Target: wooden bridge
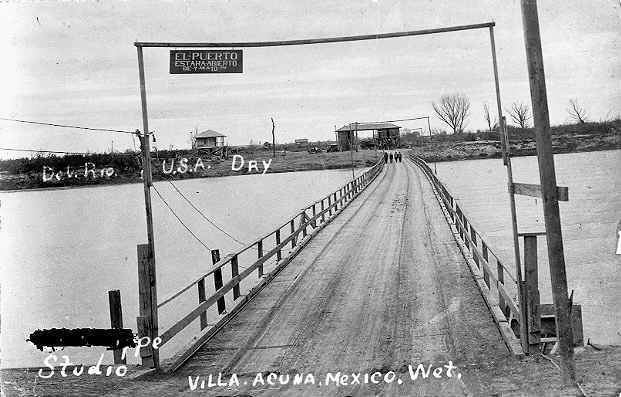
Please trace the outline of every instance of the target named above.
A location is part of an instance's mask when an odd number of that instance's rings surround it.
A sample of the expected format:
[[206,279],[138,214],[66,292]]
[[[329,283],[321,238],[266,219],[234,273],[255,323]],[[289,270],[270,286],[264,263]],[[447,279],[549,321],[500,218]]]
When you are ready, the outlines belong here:
[[[234,374],[246,383],[234,388],[205,386],[211,391],[229,395],[290,392],[296,395],[334,394],[336,385],[326,385],[325,374],[367,374],[395,372],[404,383],[368,382],[361,385],[339,385],[338,393],[381,392],[398,395],[412,392],[467,394],[467,387],[457,376],[427,379],[423,382],[412,382],[408,366],[453,364],[467,366],[524,354],[518,338],[520,317],[515,278],[474,228],[450,193],[422,160],[412,157],[401,163],[377,164],[338,190],[306,207],[280,227],[238,251],[221,258],[219,252],[212,251],[213,266],[211,270],[168,297],[156,299],[154,270],[147,259],[145,246],[139,246],[140,315],[138,325],[140,336],[161,337],[160,350],[176,338],[192,336],[191,342],[160,363],[158,350],[142,348],[141,353],[143,366],[157,368],[157,375],[177,384],[178,390],[190,390],[188,379],[209,382],[208,375],[214,383],[219,373],[224,383]],[[274,374],[313,374],[325,387],[292,384],[270,387],[252,384],[257,373]],[[157,313],[189,294],[197,304],[186,313],[177,313],[177,319],[166,329],[157,329]],[[533,331],[531,343],[540,343]]]

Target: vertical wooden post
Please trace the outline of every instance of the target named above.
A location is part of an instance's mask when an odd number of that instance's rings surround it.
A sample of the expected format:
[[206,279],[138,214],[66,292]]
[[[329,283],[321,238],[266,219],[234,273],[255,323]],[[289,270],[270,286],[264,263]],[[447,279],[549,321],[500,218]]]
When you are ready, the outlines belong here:
[[[291,219],[290,224],[290,231],[291,235],[294,235],[295,231],[295,224],[294,219]],[[296,244],[296,237],[293,237],[291,241],[291,248],[294,249]]]
[[[281,241],[280,229],[277,229],[275,235],[275,241],[277,246],[280,245]],[[277,259],[279,262],[282,258],[282,250],[279,248],[277,252]]]
[[[215,291],[218,291],[223,285],[222,271],[220,267],[214,270],[213,274]],[[217,306],[219,315],[226,311],[225,303],[225,299],[226,298],[222,297],[217,300]],[[212,262],[215,266],[215,264],[220,261],[220,254],[218,249],[215,249],[211,251],[212,258]]]
[[328,209],[329,216],[332,216],[332,206],[331,199],[332,195],[329,195],[328,198],[328,205],[329,211]]
[[[238,257],[239,256],[235,255],[231,258],[231,274],[233,278],[239,275],[238,262]],[[233,288],[233,300],[239,299],[240,295],[240,287],[238,282]]]
[[[261,239],[257,244],[257,258],[260,259],[262,258],[263,254],[263,242]],[[261,277],[263,276],[264,272],[264,268],[263,264],[262,264],[258,266],[258,276]]]
[[[205,301],[206,299],[205,284],[205,280],[204,278],[200,280],[199,280],[197,284],[198,294],[198,302],[199,304]],[[207,318],[207,312],[205,309],[200,315],[200,328],[201,330],[205,329],[208,325]]]
[[470,233],[472,241],[472,244],[475,246],[477,246],[477,239],[476,232],[472,225],[470,223]]
[[[139,304],[138,328],[140,337],[148,336],[152,340],[158,336],[157,321],[157,301],[155,271],[155,267],[149,255],[149,244],[137,244],[138,270]],[[156,349],[152,349],[151,343],[148,347],[141,349],[141,356],[143,365],[153,368],[159,368],[159,353]]]
[[536,134],[536,144],[545,223],[552,292],[555,311],[557,334],[559,342],[560,364],[563,382],[566,386],[573,384],[576,378],[574,358],[573,335],[570,312],[562,235],[554,161],[553,157],[542,50],[541,46],[537,4],[536,0],[522,0],[521,5],[525,47],[528,69],[534,125]]
[[464,243],[467,249],[470,250],[470,245],[468,237],[468,233],[469,227],[470,226],[464,215],[462,213],[462,217],[464,229]]
[[301,215],[300,226],[302,230],[302,235],[304,239],[307,235],[307,224],[306,226],[307,216],[305,211],[304,209],[301,213]]
[[536,346],[540,343],[541,321],[539,312],[540,296],[538,286],[538,274],[537,251],[537,234],[533,235],[524,235],[524,267],[525,279],[527,287],[527,304],[528,314],[529,346]]
[[322,199],[321,202],[322,219],[322,223],[325,223],[325,216],[324,209],[325,211],[324,199]]
[[312,223],[312,227],[315,228],[317,227],[316,223],[316,219],[314,219],[316,215],[316,203],[313,203],[312,212],[313,219]]
[[[158,328],[156,283],[154,238],[150,189],[152,182],[150,148],[150,135],[148,125],[148,116],[146,94],[146,87],[144,67],[143,51],[141,46],[137,46],[137,51],[142,114],[143,126],[143,134],[141,138],[141,149],[143,157],[143,185],[145,205],[148,244],[146,246],[138,245],[139,257],[144,256],[143,260],[148,264],[147,268],[146,279],[150,286],[148,296],[145,296],[149,302],[149,313],[145,312],[141,312],[141,316],[145,317],[148,335],[152,340],[157,336]],[[159,354],[157,350],[152,351],[152,359],[147,361],[152,367],[159,368]],[[139,271],[140,269],[140,259],[139,261]]]
[[[507,184],[509,196],[510,207],[512,226],[513,242],[516,277],[518,281],[518,288],[522,279],[521,264],[517,224],[517,217],[515,203],[515,197],[513,187],[512,165],[509,151],[510,145],[506,130],[506,126],[505,119],[502,112],[496,54],[494,31],[493,25],[489,28],[495,86],[498,116],[499,134],[502,150],[503,163],[506,167],[507,175]],[[520,326],[522,326],[520,333],[522,337],[521,342],[523,348],[527,349],[526,331],[526,312],[521,312]],[[518,300],[521,299],[521,294],[518,293]],[[522,302],[518,301],[518,305]]]
[[[503,285],[504,288],[504,269],[500,261],[496,258],[497,268],[497,275],[498,283]],[[498,290],[498,294],[499,304],[504,314],[507,315],[505,311],[506,305],[506,303],[502,294]]]
[[[112,329],[122,329],[123,327],[122,308],[120,290],[109,290],[108,293],[109,300],[110,322]],[[122,356],[122,348],[118,348],[119,341],[117,338],[116,344],[117,348],[113,349],[114,364],[125,364],[126,360]]]

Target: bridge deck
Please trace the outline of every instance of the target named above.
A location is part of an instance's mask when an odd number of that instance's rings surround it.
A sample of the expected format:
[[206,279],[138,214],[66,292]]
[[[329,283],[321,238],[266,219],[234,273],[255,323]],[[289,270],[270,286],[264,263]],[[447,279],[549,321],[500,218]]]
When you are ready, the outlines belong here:
[[[453,393],[465,388],[462,381],[442,379],[436,383],[428,380],[411,382],[406,365],[419,363],[445,365],[450,359],[457,365],[477,364],[509,355],[459,251],[429,184],[422,173],[408,161],[400,164],[389,164],[375,182],[337,218],[330,224],[235,318],[176,373],[187,384],[187,376],[227,373],[245,377],[250,384],[257,372],[312,373],[321,381],[327,372],[362,373],[398,371],[404,385],[369,384],[356,387],[339,387],[339,391],[377,392],[392,389],[399,394],[412,387],[429,391],[449,388]],[[306,387],[296,389],[294,394],[333,394],[335,389]],[[277,390],[264,387],[263,392],[293,391],[290,386]],[[261,391],[249,386],[245,390],[252,396]]]

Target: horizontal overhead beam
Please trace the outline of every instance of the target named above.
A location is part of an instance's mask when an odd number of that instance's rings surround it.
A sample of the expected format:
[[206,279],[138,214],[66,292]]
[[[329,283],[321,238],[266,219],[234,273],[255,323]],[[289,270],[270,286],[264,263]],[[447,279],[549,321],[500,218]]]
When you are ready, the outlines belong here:
[[[535,184],[513,183],[513,190],[515,194],[536,197],[542,198],[542,193],[541,186]],[[557,186],[557,197],[558,201],[568,201],[568,187],[561,187]]]
[[210,43],[206,42],[134,42],[135,47],[163,47],[186,48],[199,48],[203,47],[218,48],[238,48],[261,47],[286,46],[315,44],[358,41],[392,38],[440,33],[458,31],[488,28],[495,26],[495,22],[488,22],[479,24],[453,26],[449,27],[430,29],[411,31],[396,32],[365,35],[336,37],[330,38],[305,39],[278,41],[248,42],[214,42]]

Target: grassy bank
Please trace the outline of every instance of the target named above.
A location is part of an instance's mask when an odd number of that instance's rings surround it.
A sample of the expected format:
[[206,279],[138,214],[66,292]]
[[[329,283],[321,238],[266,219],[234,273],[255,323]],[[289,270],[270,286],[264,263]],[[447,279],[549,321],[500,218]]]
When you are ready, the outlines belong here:
[[[53,188],[110,184],[135,183],[141,182],[141,162],[138,154],[130,153],[103,154],[60,156],[42,156],[30,159],[0,160],[0,190],[11,190]],[[296,152],[278,153],[272,159],[272,152],[259,149],[240,151],[236,159],[231,155],[226,159],[215,158],[202,154],[195,154],[190,151],[161,151],[152,159],[152,171],[154,180],[198,178],[256,174],[265,172],[265,166],[269,164],[266,173],[271,173],[350,168],[352,164],[351,154],[347,152],[320,153]],[[375,151],[363,150],[353,153],[354,167],[370,167],[378,158]],[[256,161],[256,168],[250,166],[249,161]]]
[[[421,139],[419,145],[413,146],[414,152],[430,162],[488,158],[497,158],[502,156],[499,138],[496,132],[480,132],[455,135],[442,135],[434,136],[432,141]],[[554,153],[565,153],[621,149],[621,119],[603,123],[587,123],[556,126],[551,128],[553,149]],[[512,156],[523,156],[536,155],[535,132],[533,128],[523,129],[509,127],[510,152]]]

